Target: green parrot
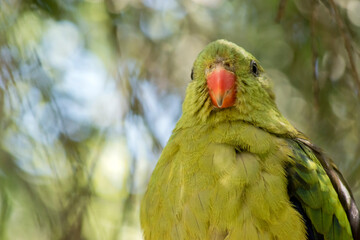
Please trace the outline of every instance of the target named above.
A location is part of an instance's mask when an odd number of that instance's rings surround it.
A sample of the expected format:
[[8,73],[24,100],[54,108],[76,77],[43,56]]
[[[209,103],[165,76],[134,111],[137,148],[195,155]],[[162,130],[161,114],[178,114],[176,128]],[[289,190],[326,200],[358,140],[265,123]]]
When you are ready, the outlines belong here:
[[278,110],[269,79],[257,60],[242,48],[225,40],[218,40],[211,43],[200,53],[195,62],[183,105],[183,113],[162,153],[149,182],[147,190],[142,201],[140,215],[143,234],[146,240],[178,239],[275,240],[297,240],[314,239],[337,240],[360,239],[360,221],[359,212],[349,187],[335,165],[300,132],[291,125]]

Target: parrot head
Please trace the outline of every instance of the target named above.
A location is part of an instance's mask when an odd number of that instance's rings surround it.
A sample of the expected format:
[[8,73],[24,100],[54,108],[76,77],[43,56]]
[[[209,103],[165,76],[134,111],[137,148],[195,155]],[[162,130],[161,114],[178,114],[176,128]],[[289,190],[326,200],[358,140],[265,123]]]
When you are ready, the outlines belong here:
[[188,86],[183,106],[183,121],[178,127],[204,123],[215,123],[226,121],[234,121],[241,120],[276,133],[297,132],[280,113],[275,103],[275,98],[270,80],[256,58],[242,48],[231,42],[224,40],[217,40],[207,45],[200,53],[194,63],[191,75],[192,80]]
[[192,80],[197,82],[207,88],[209,97],[212,103],[212,108],[227,108],[240,105],[246,100],[254,100],[258,97],[261,97],[262,103],[274,101],[274,95],[270,87],[270,81],[266,76],[263,69],[252,55],[233,43],[223,40],[218,40],[209,44],[199,55],[194,64],[192,76]]

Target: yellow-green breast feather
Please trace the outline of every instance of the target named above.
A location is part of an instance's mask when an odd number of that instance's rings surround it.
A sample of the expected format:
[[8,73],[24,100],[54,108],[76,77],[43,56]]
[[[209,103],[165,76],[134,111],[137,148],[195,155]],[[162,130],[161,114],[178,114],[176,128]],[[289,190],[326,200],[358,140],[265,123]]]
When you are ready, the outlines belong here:
[[[290,152],[286,148],[286,142],[264,131],[242,122],[237,122],[232,124],[231,128],[224,124],[200,128],[190,128],[174,133],[160,158],[149,184],[148,191],[143,201],[141,216],[145,239],[276,239],[305,239],[305,230],[300,216],[292,207],[287,194],[287,180],[284,166],[291,160],[287,157]],[[244,142],[244,138],[257,139],[261,141]],[[238,145],[232,143],[243,143]]]

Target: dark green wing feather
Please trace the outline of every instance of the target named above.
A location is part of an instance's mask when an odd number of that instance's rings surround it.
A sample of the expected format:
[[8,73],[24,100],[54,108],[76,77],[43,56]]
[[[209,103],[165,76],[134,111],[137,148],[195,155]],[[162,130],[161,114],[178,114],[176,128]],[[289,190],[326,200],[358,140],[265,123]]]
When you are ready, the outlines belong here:
[[307,228],[309,239],[322,239],[337,240],[358,239],[359,219],[359,213],[354,200],[348,187],[342,176],[333,163],[328,159],[324,157],[320,150],[307,141],[299,139],[289,141],[293,154],[291,158],[295,161],[287,168],[288,178],[288,189],[290,198],[301,206],[295,206],[299,212],[303,211],[305,214],[304,220],[308,219],[311,223],[307,224]]
[[333,186],[337,193],[340,201],[347,215],[352,231],[353,236],[355,240],[360,240],[360,212],[356,204],[350,188],[342,175],[335,164],[327,157],[322,152],[319,148],[312,144],[308,141],[303,139],[298,139],[296,140],[304,144],[311,149],[319,161],[326,172],[331,181]]

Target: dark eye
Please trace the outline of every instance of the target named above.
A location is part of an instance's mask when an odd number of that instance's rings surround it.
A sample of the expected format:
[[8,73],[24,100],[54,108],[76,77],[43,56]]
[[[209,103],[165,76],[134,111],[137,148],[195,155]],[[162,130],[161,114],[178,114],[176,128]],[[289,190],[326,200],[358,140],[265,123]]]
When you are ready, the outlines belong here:
[[251,60],[250,65],[250,69],[252,74],[257,77],[259,74],[259,72],[257,64],[254,60]]
[[191,71],[191,80],[193,80],[193,68]]

